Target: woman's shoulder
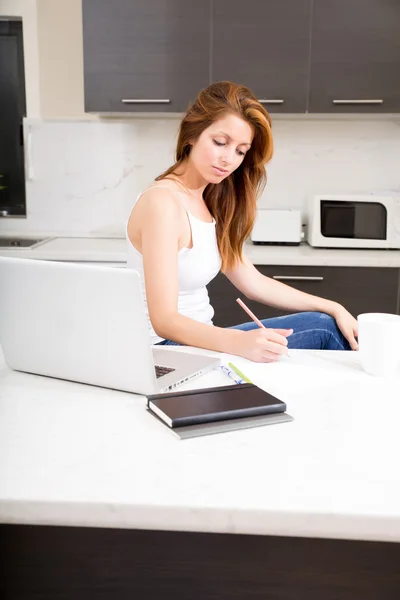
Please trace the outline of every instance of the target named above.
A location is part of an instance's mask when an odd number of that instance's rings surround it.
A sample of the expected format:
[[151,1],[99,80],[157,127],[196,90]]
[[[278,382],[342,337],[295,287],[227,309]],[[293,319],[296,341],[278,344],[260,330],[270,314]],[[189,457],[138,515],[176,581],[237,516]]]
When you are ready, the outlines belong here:
[[167,179],[162,180],[157,180],[150,184],[140,195],[140,197],[144,195],[148,196],[157,197],[170,197],[177,198],[179,191],[178,186],[180,185],[173,180]]
[[156,180],[149,185],[142,193],[142,194],[150,192],[155,193],[160,193],[171,194],[175,195],[179,193],[180,189],[180,185],[178,181],[171,179],[167,178],[167,179]]
[[176,212],[181,210],[181,206],[177,192],[178,192],[175,182],[164,180],[156,181],[147,187],[139,196],[137,203],[141,210],[147,213],[157,213],[161,211],[165,214],[165,211],[176,213]]

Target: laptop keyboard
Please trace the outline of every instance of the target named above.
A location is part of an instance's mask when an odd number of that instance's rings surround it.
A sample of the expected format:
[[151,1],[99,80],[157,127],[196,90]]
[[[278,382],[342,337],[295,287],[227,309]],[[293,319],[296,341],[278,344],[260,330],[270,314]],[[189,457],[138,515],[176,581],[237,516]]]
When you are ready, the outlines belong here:
[[155,369],[156,375],[157,378],[161,377],[175,370],[174,368],[167,367],[165,366],[155,365]]

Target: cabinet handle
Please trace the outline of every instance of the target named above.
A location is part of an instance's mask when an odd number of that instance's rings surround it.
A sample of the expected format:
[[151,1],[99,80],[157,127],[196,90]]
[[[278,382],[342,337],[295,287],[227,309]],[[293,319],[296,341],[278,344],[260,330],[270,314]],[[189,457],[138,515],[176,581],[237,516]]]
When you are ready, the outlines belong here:
[[324,277],[322,276],[298,276],[292,275],[294,276],[288,275],[275,275],[272,277],[274,280],[299,281],[323,281]]
[[383,104],[383,99],[334,99],[332,102],[337,105],[351,104],[356,105],[379,105]]
[[122,99],[123,104],[143,104],[141,103],[150,104],[167,104],[171,102],[171,100],[169,99]]
[[284,103],[284,99],[258,99],[258,102],[262,104],[282,104]]

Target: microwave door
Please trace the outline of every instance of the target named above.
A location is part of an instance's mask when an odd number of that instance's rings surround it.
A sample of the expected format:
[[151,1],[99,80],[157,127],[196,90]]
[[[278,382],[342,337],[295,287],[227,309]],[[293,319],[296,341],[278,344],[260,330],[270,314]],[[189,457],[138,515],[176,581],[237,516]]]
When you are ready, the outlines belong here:
[[331,238],[350,238],[354,237],[355,217],[354,207],[345,202],[331,202],[323,201],[321,204],[321,233],[324,237]]
[[387,236],[387,211],[385,206],[378,202],[360,202],[338,201],[321,201],[321,234],[327,238],[347,239],[370,240],[386,240]]
[[387,240],[387,210],[385,206],[377,202],[375,203],[364,203],[356,210],[355,225],[355,236],[357,239],[378,240]]

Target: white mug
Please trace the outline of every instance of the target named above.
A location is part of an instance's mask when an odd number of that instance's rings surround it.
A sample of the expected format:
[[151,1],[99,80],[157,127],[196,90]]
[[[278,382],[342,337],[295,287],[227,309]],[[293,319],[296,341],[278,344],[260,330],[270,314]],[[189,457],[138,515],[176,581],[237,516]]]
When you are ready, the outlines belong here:
[[364,313],[357,316],[358,324],[358,337],[360,361],[363,368],[368,374],[379,376],[384,376],[391,375],[395,373],[400,364],[400,315],[384,313]]

